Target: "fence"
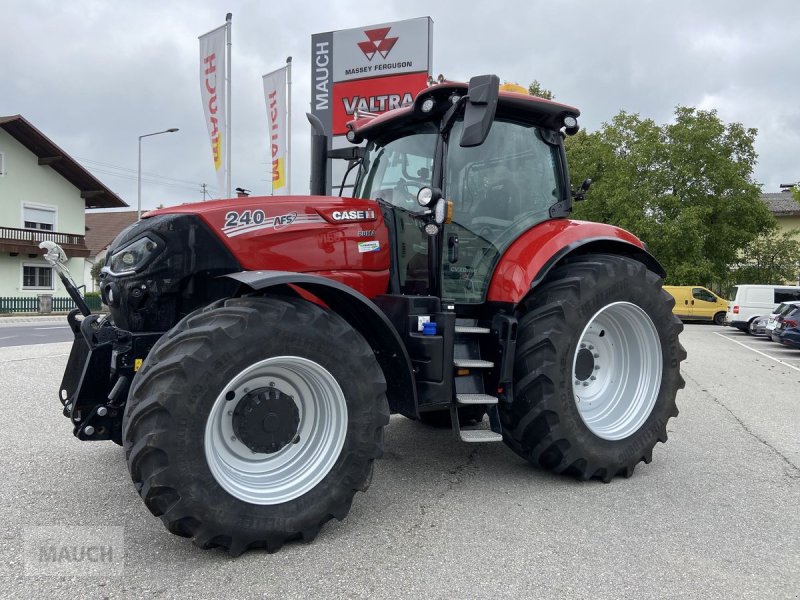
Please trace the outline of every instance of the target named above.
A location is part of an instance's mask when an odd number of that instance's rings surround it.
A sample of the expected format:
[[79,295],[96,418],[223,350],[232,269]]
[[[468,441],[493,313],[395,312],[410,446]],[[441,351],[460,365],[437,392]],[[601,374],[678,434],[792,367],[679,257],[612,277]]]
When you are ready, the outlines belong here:
[[[0,313],[23,313],[27,312],[32,313],[39,312],[39,297],[0,297]],[[52,297],[52,312],[68,312],[77,307],[74,301],[69,297]],[[88,307],[93,311],[99,311],[101,308],[101,301],[99,296],[92,295],[85,298]]]

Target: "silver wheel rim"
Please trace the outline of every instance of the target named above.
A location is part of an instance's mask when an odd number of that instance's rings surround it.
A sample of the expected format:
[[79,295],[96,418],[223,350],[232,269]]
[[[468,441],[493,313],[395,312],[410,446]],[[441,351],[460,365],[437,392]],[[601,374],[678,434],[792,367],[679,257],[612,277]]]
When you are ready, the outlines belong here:
[[[206,460],[215,480],[232,496],[249,503],[263,505],[279,504],[300,497],[315,487],[329,472],[339,457],[345,440],[347,428],[347,407],[344,395],[334,376],[322,366],[310,360],[294,356],[280,356],[263,360],[248,367],[227,384],[215,401],[206,423],[204,442]],[[274,386],[283,393],[291,397],[299,411],[298,441],[287,445],[275,453],[256,453],[235,437],[232,414],[241,400],[250,390]]]
[[580,416],[592,433],[605,440],[619,440],[629,437],[639,430],[653,410],[660,390],[663,368],[661,347],[658,333],[651,319],[640,307],[628,302],[617,302],[605,306],[592,317],[582,332],[573,361],[573,393]]

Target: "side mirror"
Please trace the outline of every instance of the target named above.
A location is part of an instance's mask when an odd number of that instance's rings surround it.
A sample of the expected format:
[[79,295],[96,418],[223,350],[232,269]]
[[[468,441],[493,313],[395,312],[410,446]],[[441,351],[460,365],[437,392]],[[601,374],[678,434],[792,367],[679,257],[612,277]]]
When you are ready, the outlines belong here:
[[572,192],[572,197],[577,201],[581,201],[585,199],[585,194],[589,189],[592,183],[592,179],[586,178],[582,183],[578,191],[576,192]]
[[495,117],[499,93],[499,78],[495,75],[484,75],[471,78],[468,90],[468,100],[465,108],[463,129],[460,141],[460,147],[472,147],[481,145],[488,135]]

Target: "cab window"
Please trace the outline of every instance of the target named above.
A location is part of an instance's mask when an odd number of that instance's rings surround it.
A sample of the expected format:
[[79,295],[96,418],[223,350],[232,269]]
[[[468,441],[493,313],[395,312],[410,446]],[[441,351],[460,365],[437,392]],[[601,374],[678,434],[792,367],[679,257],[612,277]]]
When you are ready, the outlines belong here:
[[418,204],[416,199],[419,188],[431,185],[434,155],[438,134],[436,127],[428,122],[417,126],[414,130],[404,131],[402,137],[392,137],[375,140],[368,144],[361,168],[361,174],[357,183],[354,195],[359,198],[381,200],[409,211],[418,212],[426,210]]

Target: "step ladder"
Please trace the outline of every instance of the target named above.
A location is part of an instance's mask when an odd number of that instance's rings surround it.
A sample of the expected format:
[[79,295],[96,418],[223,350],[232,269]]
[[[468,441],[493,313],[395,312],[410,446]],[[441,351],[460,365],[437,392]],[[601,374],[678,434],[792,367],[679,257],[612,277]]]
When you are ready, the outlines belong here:
[[[498,397],[484,393],[482,371],[494,368],[494,362],[480,358],[480,345],[479,336],[490,334],[490,328],[477,326],[476,321],[469,319],[459,319],[456,323],[455,330],[456,336],[454,350],[455,388],[455,400],[450,407],[452,428],[457,437],[464,442],[473,443],[496,442],[502,441],[503,437],[495,429],[500,430],[499,416],[497,411]],[[486,405],[493,429],[473,428],[462,429],[459,422],[458,407]]]

